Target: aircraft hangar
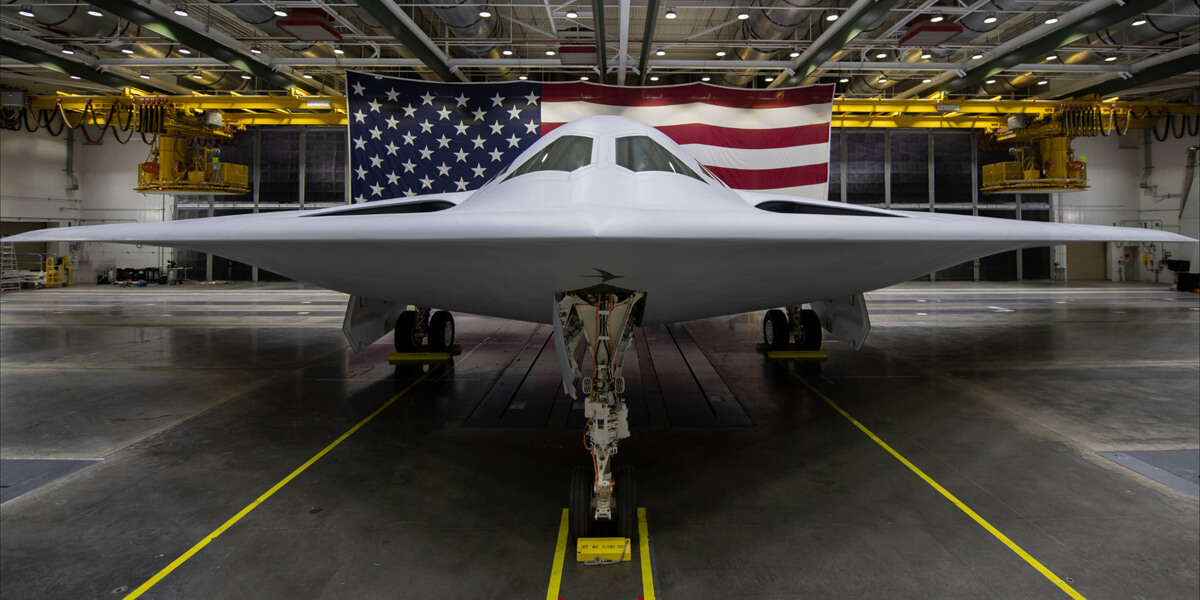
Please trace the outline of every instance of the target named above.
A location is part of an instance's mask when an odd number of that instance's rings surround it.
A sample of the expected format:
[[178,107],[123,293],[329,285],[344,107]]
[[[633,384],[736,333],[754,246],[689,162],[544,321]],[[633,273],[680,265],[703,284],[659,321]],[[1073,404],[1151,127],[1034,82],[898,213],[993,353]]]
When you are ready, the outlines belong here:
[[[0,598],[1194,598],[1200,595],[1200,2],[1196,0],[4,0],[0,2]],[[925,238],[852,262],[858,231],[828,229],[825,246],[760,251],[714,239],[679,267],[741,251],[744,270],[782,264],[769,280],[786,289],[900,273],[843,301],[809,297],[751,311],[659,323],[663,296],[620,287],[637,278],[597,253],[544,243],[540,252],[577,252],[579,289],[556,289],[554,318],[533,322],[372,297],[262,267],[305,248],[277,250],[262,265],[216,252],[198,238],[9,242],[91,226],[339,222],[354,253],[335,265],[380,283],[429,267],[407,289],[446,288],[461,272],[500,277],[498,286],[451,293],[500,304],[543,262],[498,259],[504,229],[530,212],[489,220],[488,245],[450,226],[449,244],[391,255],[373,228],[348,224],[454,213],[478,191],[536,170],[531,155],[560,124],[586,114],[630,115],[660,128],[659,170],[687,187],[645,188],[678,210],[655,219],[714,229],[726,216],[688,209],[697,183],[735,189],[750,181],[756,213],[781,217],[994,217],[998,227],[1079,224],[1124,227],[1122,239],[1014,247],[909,273],[912,255],[938,256]],[[693,306],[730,305],[738,269],[702,269],[694,277]],[[609,466],[596,398],[619,405],[623,438]],[[716,115],[702,135],[725,137],[778,121],[735,151],[698,141],[695,114]],[[633,142],[595,154],[636,173]],[[567,143],[532,155],[562,165],[579,150]],[[572,298],[633,299],[564,309]]]

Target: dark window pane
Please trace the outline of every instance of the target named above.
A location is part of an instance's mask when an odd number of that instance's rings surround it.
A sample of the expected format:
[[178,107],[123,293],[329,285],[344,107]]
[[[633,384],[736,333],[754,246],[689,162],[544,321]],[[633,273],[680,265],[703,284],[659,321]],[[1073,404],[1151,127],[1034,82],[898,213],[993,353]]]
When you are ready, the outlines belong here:
[[506,180],[531,172],[542,171],[561,171],[570,172],[591,164],[592,147],[593,143],[592,138],[580,136],[563,136],[548,145],[510,173]]
[[865,204],[883,203],[885,194],[883,162],[884,158],[884,133],[880,131],[845,131],[847,148],[846,167],[846,194],[848,203]]
[[831,201],[841,201],[841,142],[843,134],[843,130],[839,128],[831,130],[830,139],[830,150],[828,194],[827,199]]
[[972,145],[976,143],[974,136],[971,132],[948,131],[934,131],[934,195],[935,203],[971,203],[973,194],[972,179]]
[[630,136],[616,139],[616,161],[618,165],[636,172],[655,171],[671,172],[691,177],[699,181],[705,181],[689,167],[669,151],[646,136]]
[[928,131],[911,131],[893,130],[890,135],[891,165],[891,202],[896,203],[927,203],[929,199],[929,178]]

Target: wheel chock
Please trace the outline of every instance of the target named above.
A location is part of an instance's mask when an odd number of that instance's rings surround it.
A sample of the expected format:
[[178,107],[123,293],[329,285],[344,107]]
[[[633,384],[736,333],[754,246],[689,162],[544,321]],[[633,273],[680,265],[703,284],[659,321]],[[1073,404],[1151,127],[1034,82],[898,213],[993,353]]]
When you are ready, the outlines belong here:
[[768,350],[766,343],[758,343],[755,348],[757,352],[765,354],[768,359],[777,360],[823,361],[828,360],[828,353],[823,350],[797,350],[793,349],[781,350]]
[[590,565],[598,565],[631,561],[633,548],[630,538],[578,538],[577,545],[576,562],[584,563]]
[[462,350],[460,345],[455,345],[447,352],[393,352],[388,355],[388,364],[397,365],[437,364],[449,361],[455,355],[461,354]]

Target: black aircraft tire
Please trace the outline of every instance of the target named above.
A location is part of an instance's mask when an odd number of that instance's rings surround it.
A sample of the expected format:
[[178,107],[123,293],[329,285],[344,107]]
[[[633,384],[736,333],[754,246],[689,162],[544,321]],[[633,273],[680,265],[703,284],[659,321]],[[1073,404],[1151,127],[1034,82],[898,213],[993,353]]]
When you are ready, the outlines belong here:
[[616,515],[617,537],[629,538],[631,540],[636,540],[638,531],[637,520],[637,504],[636,483],[633,466],[621,466],[614,471],[616,502]]
[[810,309],[805,309],[801,311],[799,316],[801,321],[796,338],[797,347],[801,350],[807,350],[811,351],[820,349],[823,339],[822,328],[819,317],[815,311]]
[[568,505],[569,513],[569,534],[571,539],[575,540],[582,537],[589,537],[592,523],[591,512],[591,504],[593,484],[593,473],[584,466],[578,466],[572,472]]
[[413,352],[419,349],[421,340],[416,337],[416,311],[403,311],[398,318],[394,333],[394,347],[397,352]]
[[446,352],[450,350],[453,345],[455,337],[455,325],[453,317],[448,311],[439,311],[434,313],[430,319],[428,330],[428,337],[430,350],[434,352]]
[[787,349],[790,335],[790,326],[786,314],[782,311],[778,309],[773,309],[766,312],[763,322],[763,338],[768,350],[783,350]]

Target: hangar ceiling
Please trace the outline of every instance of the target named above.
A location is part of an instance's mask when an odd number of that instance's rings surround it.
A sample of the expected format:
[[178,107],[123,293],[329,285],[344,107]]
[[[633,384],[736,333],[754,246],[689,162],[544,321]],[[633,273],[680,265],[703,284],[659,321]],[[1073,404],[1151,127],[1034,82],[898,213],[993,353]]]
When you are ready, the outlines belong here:
[[152,93],[187,94],[195,91],[262,95],[291,89],[319,95],[341,95],[344,69],[435,80],[488,81],[522,78],[547,81],[587,79],[617,85],[659,85],[703,81],[730,86],[760,88],[818,82],[838,84],[838,94],[848,99],[919,99],[939,95],[971,99],[1056,100],[1095,95],[1142,101],[1193,101],[1200,78],[1200,0],[766,0],[513,0],[498,2],[468,0],[97,0],[1,0],[0,84],[37,93],[107,94],[128,86]]

